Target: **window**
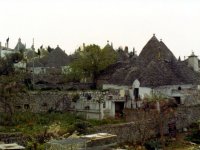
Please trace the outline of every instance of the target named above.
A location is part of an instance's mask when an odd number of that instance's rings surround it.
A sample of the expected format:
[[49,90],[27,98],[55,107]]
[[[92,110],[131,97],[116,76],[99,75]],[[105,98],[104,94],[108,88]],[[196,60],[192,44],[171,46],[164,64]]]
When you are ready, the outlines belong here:
[[15,106],[16,109],[21,109],[21,106]]
[[134,88],[134,92],[135,100],[138,100],[139,98],[139,88]]
[[181,104],[181,97],[174,97],[176,101],[177,104]]
[[106,108],[106,102],[103,102],[103,108]]
[[24,104],[24,109],[30,109],[30,105],[28,104]]

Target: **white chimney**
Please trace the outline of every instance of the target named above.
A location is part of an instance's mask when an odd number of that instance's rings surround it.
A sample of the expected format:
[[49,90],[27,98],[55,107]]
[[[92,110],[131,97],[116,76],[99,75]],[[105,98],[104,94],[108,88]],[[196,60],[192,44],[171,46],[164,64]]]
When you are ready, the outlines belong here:
[[192,67],[194,71],[199,71],[198,58],[194,53],[193,51],[192,53],[188,58],[188,66]]

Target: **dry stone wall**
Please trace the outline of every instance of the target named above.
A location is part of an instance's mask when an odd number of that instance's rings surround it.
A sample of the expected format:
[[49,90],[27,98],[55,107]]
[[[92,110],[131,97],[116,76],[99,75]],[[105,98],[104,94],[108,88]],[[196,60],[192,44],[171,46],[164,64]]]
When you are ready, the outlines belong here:
[[30,137],[25,136],[21,133],[20,132],[16,133],[1,133],[0,131],[0,141],[6,143],[15,143],[15,142],[21,145],[25,145],[26,141],[29,140]]
[[[52,110],[61,111],[65,111],[70,105],[70,100],[69,96],[67,92],[63,92],[41,91],[43,92],[38,91],[36,92],[21,93],[19,97],[17,97],[13,103],[13,108],[15,112],[17,111],[21,112],[25,111],[36,112],[34,113],[41,112],[46,112]],[[4,111],[4,105],[0,103],[0,110],[1,112]]]
[[[134,122],[124,123],[123,124],[109,125],[97,127],[89,130],[89,133],[100,133],[100,132],[113,134],[117,135],[117,142],[120,143],[127,142],[131,142],[135,143],[137,142],[141,142],[151,137],[155,137],[159,132],[159,120],[156,121],[156,118],[152,119],[155,114],[154,110],[153,112],[149,112],[145,119],[140,120],[136,121],[135,119],[139,117],[140,117],[138,113],[137,116],[132,115]],[[200,105],[196,105],[198,106],[185,107],[187,106],[179,106],[175,111],[176,121],[176,125],[177,129],[181,132],[183,129],[200,120]],[[168,134],[168,121],[170,120],[168,120],[164,122],[163,131],[164,129],[164,134]],[[143,114],[142,113],[140,118],[144,118]],[[150,117],[148,119],[148,116],[152,116]]]

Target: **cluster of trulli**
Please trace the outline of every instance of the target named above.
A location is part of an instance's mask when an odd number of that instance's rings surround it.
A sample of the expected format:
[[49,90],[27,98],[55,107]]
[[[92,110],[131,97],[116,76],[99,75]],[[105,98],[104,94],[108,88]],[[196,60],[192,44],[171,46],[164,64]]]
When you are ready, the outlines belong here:
[[131,85],[134,79],[138,79],[143,87],[154,87],[166,85],[192,84],[200,84],[199,65],[199,60],[197,56],[193,52],[186,60],[186,58],[182,61],[177,59],[169,48],[165,44],[162,40],[158,40],[154,34],[152,37],[143,48],[138,57],[131,58],[127,58],[128,61],[119,61],[115,64],[101,72],[97,81],[99,87],[104,84],[123,85]]

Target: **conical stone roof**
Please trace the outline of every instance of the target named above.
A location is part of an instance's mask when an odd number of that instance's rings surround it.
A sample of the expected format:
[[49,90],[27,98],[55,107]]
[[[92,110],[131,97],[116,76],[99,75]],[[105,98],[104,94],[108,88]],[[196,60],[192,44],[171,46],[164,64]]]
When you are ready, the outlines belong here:
[[26,48],[25,43],[24,45],[21,41],[21,37],[20,39],[19,37],[17,45],[15,46],[15,50],[25,50]]
[[153,36],[147,43],[142,50],[139,56],[140,62],[141,60],[144,66],[148,65],[152,61],[157,62],[159,60],[164,60],[170,62],[175,61],[176,59],[174,55],[173,54],[163,42],[158,40],[154,34]]
[[66,66],[69,62],[70,61],[68,55],[58,46],[44,58],[45,66],[46,67],[57,67]]
[[[41,58],[37,59],[38,63],[35,64],[35,67],[50,67],[50,68],[52,67],[57,68],[68,65],[70,63],[71,59],[58,45],[57,48],[56,48],[47,55]],[[30,62],[28,66],[31,66],[32,64],[32,62]]]

